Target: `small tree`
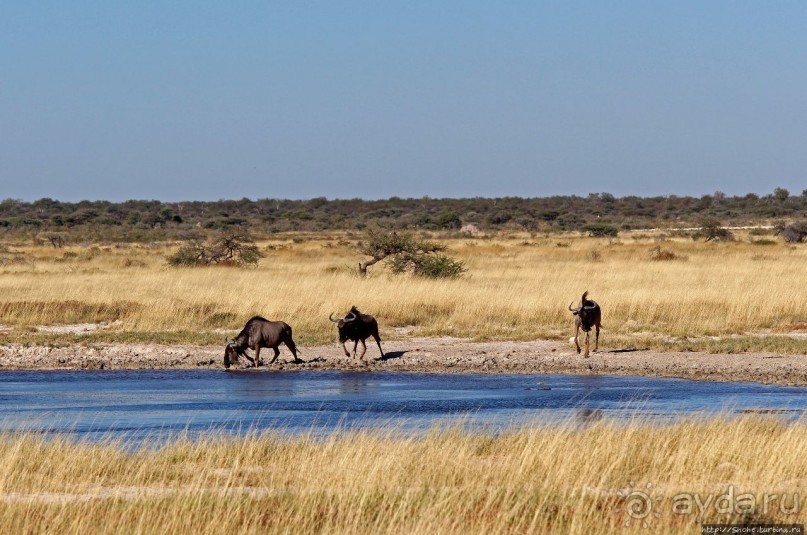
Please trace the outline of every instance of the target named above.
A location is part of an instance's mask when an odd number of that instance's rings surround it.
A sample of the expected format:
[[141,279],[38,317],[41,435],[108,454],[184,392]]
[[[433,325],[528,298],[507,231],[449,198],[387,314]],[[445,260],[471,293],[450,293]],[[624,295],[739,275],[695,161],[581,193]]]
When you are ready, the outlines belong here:
[[176,267],[210,265],[217,264],[243,266],[257,264],[259,259],[264,256],[254,244],[254,239],[245,229],[229,229],[220,233],[220,234],[207,244],[198,239],[193,239],[183,246],[174,254],[168,258],[169,265]]
[[716,241],[727,241],[732,239],[733,237],[732,233],[727,229],[722,227],[719,220],[712,218],[706,218],[701,220],[699,230],[692,235],[693,240],[704,238],[706,242],[715,240]]
[[439,228],[444,229],[456,230],[462,228],[462,221],[459,216],[455,211],[449,209],[445,209],[436,216],[436,224]]
[[62,248],[65,242],[64,237],[60,234],[48,234],[48,239],[51,244],[54,248]]
[[359,243],[359,251],[370,258],[359,263],[359,272],[361,276],[366,276],[368,267],[384,260],[395,274],[410,271],[418,276],[434,277],[456,277],[465,272],[464,264],[445,255],[436,255],[446,248],[438,243],[415,239],[410,233],[388,232],[378,229],[372,229],[367,232],[366,240]]
[[789,198],[790,194],[789,190],[781,187],[776,187],[773,193],[774,198],[778,201],[783,202]]
[[210,248],[211,263],[226,263],[240,265],[256,265],[263,255],[254,243],[254,239],[245,229],[229,229],[221,233],[213,242]]
[[360,242],[358,246],[361,253],[371,258],[359,263],[359,272],[362,276],[366,276],[368,267],[391,256],[395,256],[413,248],[413,239],[411,235],[404,233],[390,232],[386,232],[380,229],[369,229],[366,235],[366,239]]

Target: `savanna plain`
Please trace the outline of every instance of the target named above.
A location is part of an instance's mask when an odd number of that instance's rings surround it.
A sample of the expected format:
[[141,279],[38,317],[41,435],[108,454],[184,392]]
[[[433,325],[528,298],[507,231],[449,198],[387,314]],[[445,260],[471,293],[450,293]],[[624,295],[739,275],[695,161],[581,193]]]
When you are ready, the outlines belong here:
[[[8,244],[0,270],[1,362],[4,368],[84,367],[88,361],[70,357],[92,352],[105,367],[127,367],[103,356],[123,347],[149,347],[156,355],[181,345],[191,358],[176,365],[219,367],[222,345],[255,313],[291,324],[305,360],[345,367],[388,365],[375,359],[364,365],[340,355],[329,314],[355,305],[378,318],[385,347],[401,350],[388,364],[405,369],[416,345],[433,348],[418,369],[439,371],[453,344],[469,352],[477,345],[503,361],[502,347],[529,363],[533,346],[594,372],[609,373],[608,360],[635,358],[690,363],[692,356],[729,367],[723,379],[746,378],[741,369],[787,360],[790,371],[804,373],[807,350],[807,292],[803,283],[807,246],[785,244],[770,236],[736,232],[734,242],[705,243],[669,233],[637,232],[607,240],[570,235],[512,234],[485,238],[436,236],[468,270],[462,278],[433,280],[391,273],[379,262],[365,279],[357,275],[356,235],[280,235],[258,243],[265,256],[255,268],[170,268],[165,261],[178,245],[72,245],[62,248]],[[763,417],[726,417],[661,423],[604,420],[524,427],[490,435],[440,428],[414,437],[394,429],[336,433],[327,437],[268,434],[176,440],[151,448],[132,448],[120,439],[89,443],[17,432],[0,435],[0,527],[11,532],[238,532],[537,533],[700,532],[701,522],[805,522],[804,486],[807,482],[807,424]],[[600,352],[585,360],[569,343],[573,325],[567,306],[586,290],[604,308]],[[481,359],[464,363],[463,371],[513,371],[483,368]],[[172,366],[172,360],[153,357],[153,366]],[[540,372],[551,371],[551,361],[544,358]]]
[[[407,336],[464,338],[479,341],[506,340],[566,340],[572,331],[568,303],[577,304],[584,289],[603,307],[604,348],[651,347],[660,350],[705,350],[722,353],[763,350],[802,354],[807,346],[807,292],[803,283],[807,247],[751,236],[724,243],[701,242],[636,233],[615,239],[596,239],[570,235],[528,236],[508,235],[485,239],[443,239],[449,253],[465,262],[467,273],[460,278],[435,280],[391,273],[378,263],[367,278],[358,277],[356,266],[363,258],[350,237],[339,235],[292,235],[258,244],[266,255],[255,268],[169,268],[165,259],[177,247],[171,244],[52,247],[12,246],[0,261],[0,320],[5,343],[58,346],[74,343],[154,342],[220,345],[227,335],[234,334],[254,313],[290,323],[300,346],[333,343],[335,334],[327,315],[344,313],[352,304],[377,316],[385,341]],[[53,326],[91,324],[86,333]]]

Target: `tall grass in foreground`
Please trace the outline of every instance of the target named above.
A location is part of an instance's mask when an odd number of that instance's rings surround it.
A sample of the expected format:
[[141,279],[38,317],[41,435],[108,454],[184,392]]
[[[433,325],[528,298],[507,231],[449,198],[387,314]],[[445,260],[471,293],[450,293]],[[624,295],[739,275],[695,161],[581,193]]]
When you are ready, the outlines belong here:
[[[418,336],[444,335],[490,339],[566,339],[570,334],[571,317],[565,307],[585,290],[603,306],[604,348],[696,339],[716,336],[807,331],[807,285],[803,284],[807,246],[791,247],[779,244],[761,247],[751,242],[706,243],[683,239],[664,241],[665,261],[652,251],[660,247],[650,238],[611,240],[555,236],[542,239],[445,240],[451,254],[465,261],[469,274],[459,280],[433,280],[389,274],[380,264],[371,268],[371,276],[365,280],[354,275],[360,257],[353,244],[339,245],[327,240],[279,240],[260,244],[266,255],[256,269],[208,268],[169,269],[165,259],[175,248],[73,248],[67,251],[41,248],[20,249],[33,259],[31,263],[5,267],[0,277],[0,323],[15,327],[9,339],[24,340],[28,331],[41,324],[113,321],[112,332],[131,333],[130,339],[159,340],[161,332],[208,332],[218,329],[237,330],[253,313],[290,322],[303,345],[333,341],[333,326],[327,319],[329,312],[344,312],[354,304],[378,317],[385,340],[401,336],[396,327]],[[723,347],[726,351],[759,346],[750,341]],[[791,351],[804,352],[805,343]]]
[[[789,424],[758,417],[733,420],[696,420],[665,426],[606,422],[523,429],[492,436],[454,430],[434,431],[418,438],[393,432],[341,433],[324,438],[276,436],[179,440],[158,449],[127,450],[123,444],[90,444],[23,434],[0,435],[0,525],[5,532],[248,533],[607,533],[646,532],[645,524],[655,533],[699,532],[700,522],[806,522],[807,423]],[[681,494],[706,505],[681,514]],[[645,517],[637,518],[648,504],[637,503],[638,491],[646,492],[652,501]],[[754,510],[748,509],[748,494],[738,506],[738,496],[748,493],[755,499]],[[732,495],[731,513],[719,514],[725,504]],[[680,514],[672,511],[677,496]]]

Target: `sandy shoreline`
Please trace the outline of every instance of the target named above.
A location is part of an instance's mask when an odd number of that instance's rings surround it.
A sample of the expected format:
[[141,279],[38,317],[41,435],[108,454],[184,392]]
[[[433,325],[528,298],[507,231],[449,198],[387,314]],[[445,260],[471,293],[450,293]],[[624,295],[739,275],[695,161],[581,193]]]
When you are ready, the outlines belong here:
[[[379,360],[377,347],[369,347],[364,362],[346,358],[337,344],[301,348],[301,357],[307,362],[294,365],[288,351],[283,347],[280,357],[269,369],[302,370],[350,370],[487,373],[561,373],[674,377],[702,380],[735,381],[749,381],[773,384],[807,385],[807,357],[800,355],[780,355],[772,353],[720,354],[643,351],[617,352],[605,350],[585,358],[575,352],[573,346],[552,341],[507,342],[477,342],[453,338],[412,338],[407,340],[384,342],[387,359]],[[89,346],[34,347],[10,344],[0,346],[0,370],[89,369],[222,369],[223,348],[214,346],[140,344],[93,344]],[[264,350],[262,356],[267,363],[272,350]]]

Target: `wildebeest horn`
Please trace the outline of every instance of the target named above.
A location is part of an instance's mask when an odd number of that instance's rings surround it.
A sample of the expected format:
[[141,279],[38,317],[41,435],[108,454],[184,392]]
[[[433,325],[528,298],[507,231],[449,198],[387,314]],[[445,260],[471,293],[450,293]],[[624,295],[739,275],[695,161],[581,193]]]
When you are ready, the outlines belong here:
[[586,310],[593,310],[597,307],[595,306],[583,306],[582,308]]
[[572,307],[572,303],[570,303],[568,307],[569,311],[573,311],[573,312],[577,310],[578,309],[573,309]]
[[329,316],[329,320],[335,323],[337,323],[341,320],[339,319],[334,320],[331,315],[333,314],[332,312]]
[[356,314],[351,311],[350,311],[346,317],[344,318],[344,322],[347,323],[354,321],[357,317]]

